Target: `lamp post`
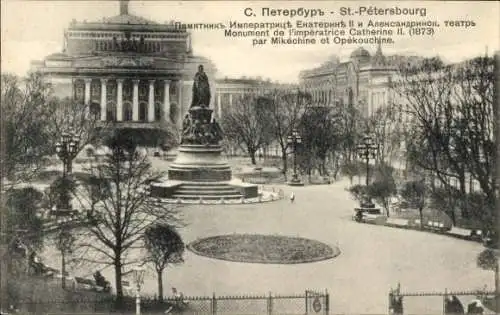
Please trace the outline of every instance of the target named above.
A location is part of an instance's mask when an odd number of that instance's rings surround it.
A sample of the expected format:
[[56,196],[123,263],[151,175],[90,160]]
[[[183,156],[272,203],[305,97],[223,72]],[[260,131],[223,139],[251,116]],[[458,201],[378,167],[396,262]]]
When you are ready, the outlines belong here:
[[69,230],[68,224],[73,213],[68,187],[67,177],[72,171],[72,160],[77,156],[80,139],[72,133],[63,133],[60,142],[56,142],[56,153],[63,163],[63,167],[62,184],[57,188],[62,188],[60,192],[58,190],[59,196],[55,206],[51,208],[51,213],[55,216],[57,225],[60,227],[59,233],[57,237],[57,247],[61,254],[61,264],[62,288],[66,288],[66,254],[70,252],[74,239]]
[[78,148],[80,143],[80,138],[74,134],[65,132],[61,137],[61,141],[56,143],[56,153],[63,163],[63,178],[65,178],[67,174],[71,174],[72,170],[72,161],[76,156],[78,152]]
[[358,144],[357,149],[359,158],[363,159],[366,163],[366,186],[370,185],[369,184],[369,163],[371,159],[375,159],[377,148],[377,146],[373,144],[373,139],[367,134],[362,138],[362,143]]
[[144,279],[145,269],[142,267],[138,266],[133,269],[133,271],[134,281],[136,285],[136,315],[140,315],[141,311],[141,297],[140,292]]
[[60,251],[61,255],[61,279],[62,283],[61,285],[64,290],[66,287],[66,255],[71,253],[72,248],[75,240],[75,238],[71,235],[69,227],[69,221],[72,219],[68,216],[59,216],[57,219],[57,223],[60,228],[59,232],[57,236],[57,241],[56,248]]
[[291,180],[288,184],[292,186],[303,186],[303,184],[299,178],[297,172],[297,147],[302,143],[302,139],[300,135],[296,129],[294,129],[291,134],[287,138],[287,144],[293,148],[293,175]]

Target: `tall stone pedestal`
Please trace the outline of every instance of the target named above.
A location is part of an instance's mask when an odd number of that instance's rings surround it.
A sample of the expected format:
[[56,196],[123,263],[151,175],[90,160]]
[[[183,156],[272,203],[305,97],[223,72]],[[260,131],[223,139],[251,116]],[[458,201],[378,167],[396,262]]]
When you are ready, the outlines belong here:
[[171,164],[168,173],[169,180],[182,181],[206,182],[231,181],[231,170],[229,165],[225,159],[221,156],[222,148],[220,145],[204,145],[189,144],[180,146],[176,160]]
[[236,200],[258,197],[257,185],[242,183],[231,179],[232,174],[229,164],[222,154],[222,148],[219,143],[222,138],[222,131],[218,123],[212,120],[212,110],[204,106],[195,106],[190,109],[183,122],[182,140],[176,158],[168,169],[168,178],[167,182],[151,184],[151,196],[179,200]]

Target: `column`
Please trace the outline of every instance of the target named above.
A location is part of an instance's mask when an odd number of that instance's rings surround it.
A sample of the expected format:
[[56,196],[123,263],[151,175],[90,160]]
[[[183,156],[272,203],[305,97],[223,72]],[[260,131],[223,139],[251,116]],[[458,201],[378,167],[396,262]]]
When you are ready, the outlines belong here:
[[148,121],[152,122],[153,121],[155,120],[155,115],[154,96],[154,86],[155,80],[149,80],[149,87],[148,106]]
[[139,121],[139,98],[138,94],[139,84],[140,80],[133,80],[133,115],[132,120],[135,121]]
[[212,103],[207,105],[211,108],[215,108],[216,106],[216,101],[215,96],[217,93],[216,85],[216,81],[214,79],[213,84],[210,84],[210,88],[211,98],[210,103]]
[[170,80],[164,80],[164,120],[168,122],[170,122]]
[[116,118],[117,116],[117,121],[123,121],[123,96],[122,98],[123,92],[123,79],[117,79],[117,106],[116,111],[117,109]]
[[229,106],[232,107],[233,103],[233,98],[232,95],[233,97],[232,93],[229,93]]
[[221,99],[221,93],[217,93],[217,107],[218,117],[220,120],[222,116]]
[[[182,124],[183,104],[183,82],[182,80],[178,80],[177,83],[177,89],[178,93],[177,94],[178,100],[177,109],[176,118],[175,122],[178,127],[178,128],[182,128]],[[186,106],[190,106],[190,103],[189,105]]]
[[373,106],[373,93],[371,89],[368,93],[368,96],[367,105],[369,109],[369,114],[371,114]]
[[86,78],[85,80],[84,78],[85,86],[84,99],[84,103],[85,105],[89,105],[90,104],[91,92],[91,83],[92,79],[90,78]]
[[106,121],[107,117],[107,79],[101,79],[101,106],[100,104],[101,110],[101,119],[102,121]]

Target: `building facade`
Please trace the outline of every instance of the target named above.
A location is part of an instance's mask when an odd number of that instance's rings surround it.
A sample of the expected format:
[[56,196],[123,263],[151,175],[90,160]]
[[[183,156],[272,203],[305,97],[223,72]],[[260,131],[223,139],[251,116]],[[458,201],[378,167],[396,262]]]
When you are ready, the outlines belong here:
[[218,118],[222,117],[225,110],[231,107],[243,97],[246,95],[264,95],[275,90],[295,89],[298,86],[290,84],[284,84],[273,82],[269,79],[262,79],[261,77],[251,78],[247,77],[235,78],[229,78],[224,78],[216,79],[216,85],[215,106]]
[[[139,128],[156,128],[163,122],[172,123],[180,127],[183,116],[187,111],[191,103],[193,79],[199,65],[203,65],[209,78],[214,78],[216,74],[215,66],[206,58],[193,56],[190,33],[173,22],[169,24],[160,24],[128,13],[128,0],[121,0],[119,15],[94,22],[81,22],[73,21],[64,33],[64,47],[62,52],[53,54],[40,61],[32,62],[32,70],[41,72],[53,86],[55,94],[60,97],[69,97],[83,102],[91,108],[98,109],[100,120],[116,122],[116,127]],[[215,95],[215,86],[212,86],[212,95]],[[214,105],[213,97],[210,106]]]
[[313,102],[318,105],[329,106],[356,106],[365,117],[369,116],[382,106],[389,105],[392,101],[390,87],[392,78],[396,73],[398,64],[403,61],[416,59],[420,57],[398,56],[400,55],[385,56],[380,43],[373,55],[363,47],[359,47],[351,53],[348,60],[342,61],[337,57],[332,58],[317,68],[302,71],[299,78],[301,87],[312,95]]
[[[239,101],[246,95],[265,95],[276,90],[294,90],[299,87],[295,84],[285,84],[271,81],[270,79],[264,79],[260,77],[250,78],[252,77],[228,78],[224,78],[216,79],[215,111],[218,118],[222,118],[225,112]],[[276,144],[272,144],[264,148],[260,148],[257,154],[258,157],[269,156],[280,156],[281,151]],[[237,144],[231,144],[226,147],[226,153],[229,155],[245,155],[245,152]]]

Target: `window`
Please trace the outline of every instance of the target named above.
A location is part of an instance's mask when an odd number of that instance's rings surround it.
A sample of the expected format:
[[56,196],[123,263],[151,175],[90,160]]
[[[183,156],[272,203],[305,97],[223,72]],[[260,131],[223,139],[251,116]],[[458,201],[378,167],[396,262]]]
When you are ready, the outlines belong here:
[[155,102],[155,109],[154,107],[155,113],[154,112],[155,116],[154,114],[155,117],[155,121],[160,121],[162,118],[162,108],[161,104],[157,102],[156,104]]

